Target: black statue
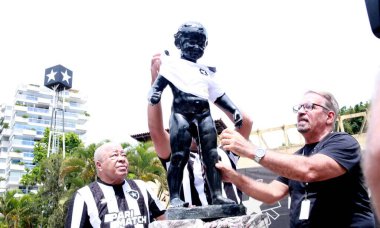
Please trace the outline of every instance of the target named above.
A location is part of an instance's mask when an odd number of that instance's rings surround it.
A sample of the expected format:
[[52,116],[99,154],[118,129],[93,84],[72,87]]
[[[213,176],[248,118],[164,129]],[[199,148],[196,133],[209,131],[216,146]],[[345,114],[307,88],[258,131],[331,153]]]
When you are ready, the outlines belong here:
[[222,196],[222,188],[221,177],[215,166],[218,160],[217,145],[217,132],[210,112],[209,99],[218,106],[230,112],[233,115],[235,127],[240,127],[243,121],[241,113],[229,98],[213,80],[215,69],[196,63],[198,59],[202,57],[208,42],[208,38],[206,30],[200,23],[194,22],[187,22],[180,26],[178,32],[174,35],[175,39],[175,45],[181,52],[181,59],[170,57],[167,51],[161,58],[161,65],[159,74],[152,86],[148,96],[148,100],[152,105],[156,104],[160,101],[162,93],[166,86],[170,85],[173,95],[172,111],[170,119],[170,123],[171,163],[169,167],[167,175],[170,197],[170,203],[169,207],[184,207],[189,204],[180,199],[180,190],[183,177],[183,170],[189,158],[190,148],[192,138],[196,138],[206,175],[206,179],[211,193],[211,200],[213,205],[230,204],[234,204],[234,201]]

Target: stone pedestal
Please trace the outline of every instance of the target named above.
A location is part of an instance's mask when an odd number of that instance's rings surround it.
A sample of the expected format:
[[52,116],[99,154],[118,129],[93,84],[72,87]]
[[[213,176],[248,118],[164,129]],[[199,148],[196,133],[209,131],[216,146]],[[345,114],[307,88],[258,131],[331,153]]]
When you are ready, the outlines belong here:
[[173,228],[177,227],[184,228],[204,228],[204,227],[208,228],[229,227],[233,227],[256,228],[268,228],[270,224],[270,220],[267,214],[251,214],[253,215],[248,215],[232,217],[222,218],[209,222],[202,221],[201,219],[192,219],[172,220],[156,221],[150,224],[148,228]]
[[168,220],[196,219],[200,219],[206,222],[215,220],[221,218],[240,216],[246,215],[246,209],[244,205],[240,204],[229,204],[227,205],[214,205],[202,206],[186,208],[187,207],[171,208],[167,209],[166,215]]

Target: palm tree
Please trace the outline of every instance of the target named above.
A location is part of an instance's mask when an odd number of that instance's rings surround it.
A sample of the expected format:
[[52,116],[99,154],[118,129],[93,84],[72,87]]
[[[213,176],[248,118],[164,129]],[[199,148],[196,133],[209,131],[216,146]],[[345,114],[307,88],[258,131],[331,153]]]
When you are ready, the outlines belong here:
[[64,160],[60,172],[60,178],[65,184],[67,190],[73,189],[75,190],[95,180],[96,173],[95,164],[94,166],[93,155],[96,147],[95,143],[86,148],[80,147],[73,150],[73,153]]
[[156,154],[153,149],[153,145],[151,141],[147,142],[141,143],[135,147],[130,147],[127,152],[127,156],[129,163],[129,170],[128,177],[131,179],[140,179],[144,181],[151,181],[155,183],[159,181],[158,196],[161,199],[164,193],[168,191],[168,188],[166,176],[166,172]]
[[20,216],[19,209],[19,200],[15,196],[18,191],[16,190],[12,190],[5,192],[5,193],[0,199],[0,211],[4,216],[5,217],[5,221],[8,225],[8,227],[12,227],[10,226],[16,227],[19,220],[19,214]]
[[20,218],[21,216],[20,223],[20,227],[24,227],[29,228],[33,227],[38,223],[38,219],[40,215],[41,211],[39,207],[36,202],[36,195],[34,194],[25,194],[27,195],[23,195],[19,201],[20,213]]

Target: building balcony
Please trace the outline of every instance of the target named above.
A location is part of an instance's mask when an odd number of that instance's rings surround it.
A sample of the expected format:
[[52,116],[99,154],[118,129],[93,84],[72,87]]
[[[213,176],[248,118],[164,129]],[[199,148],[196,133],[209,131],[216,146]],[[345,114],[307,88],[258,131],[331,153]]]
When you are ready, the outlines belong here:
[[10,145],[9,141],[1,141],[0,147],[4,148],[8,148]]
[[52,99],[38,97],[38,101],[37,99],[38,104],[47,105],[51,105],[52,103]]
[[[0,159],[3,158],[5,158],[5,160],[8,156],[8,152],[6,152],[2,151],[1,153],[0,151]],[[0,166],[2,164],[4,164],[0,162]]]
[[24,129],[22,132],[23,135],[28,136],[33,136],[33,137],[37,135],[36,130],[28,129]]
[[23,140],[12,140],[10,143],[10,147],[13,148],[14,151],[19,150],[21,151],[29,149],[29,150],[34,148],[34,142]]
[[[0,164],[0,171],[3,171],[0,173],[6,173],[4,172],[7,168],[7,164],[3,162],[1,163]],[[0,174],[0,178],[1,176],[3,174]]]
[[85,100],[84,96],[77,92],[70,92],[68,96],[65,98],[69,101],[72,101],[81,103],[85,103],[86,102],[86,98]]
[[[67,110],[64,114],[64,118],[66,119],[73,120],[77,120],[78,116],[78,114],[77,113],[67,112]],[[62,112],[57,112],[57,119],[63,120],[62,119]]]
[[13,171],[24,171],[25,169],[24,165],[16,164],[10,164],[7,168],[8,170]]
[[75,133],[79,135],[82,135],[86,133],[87,131],[84,125],[81,125],[77,124],[76,126]]
[[19,182],[21,178],[17,178],[19,179],[12,178],[12,180],[8,180],[6,183],[6,189],[10,190],[11,189],[18,189],[19,185],[20,186]]
[[15,112],[16,111],[28,112],[27,111],[27,107],[26,106],[16,105],[14,107]]
[[34,137],[37,133],[36,130],[32,129],[14,129],[13,131],[13,135],[22,136],[30,136]]
[[39,93],[41,89],[40,89],[41,87],[40,86],[28,84],[28,86],[27,84],[24,88],[23,87],[24,91],[29,91]]
[[46,127],[50,126],[50,119],[43,119],[29,118],[29,121],[30,125],[41,126]]
[[21,152],[8,152],[8,158],[17,158],[22,159],[23,157],[23,153]]
[[41,135],[37,134],[35,136],[35,140],[40,141],[44,136],[45,135]]
[[14,120],[16,121],[14,122],[20,123],[24,123],[24,124],[28,123],[28,118],[24,118],[20,116],[16,116]]
[[32,107],[28,107],[27,110],[28,113],[42,116],[50,116],[51,114],[50,110],[48,109],[50,108],[40,108]]
[[87,122],[89,117],[83,114],[78,114],[77,124],[78,123],[79,124],[83,124]]
[[[6,184],[6,181],[0,181],[0,188],[5,188]],[[5,174],[1,174],[0,177],[6,179]]]
[[66,103],[65,106],[65,110],[70,111],[72,111],[76,113],[82,113],[86,111],[86,107],[85,109],[84,105],[75,104],[75,105],[71,103],[72,104]]
[[18,96],[16,97],[18,102],[21,102],[27,104],[37,104],[37,98],[33,96],[27,96],[21,95],[23,96]]
[[2,135],[8,137],[12,134],[12,129],[3,129],[2,131]]

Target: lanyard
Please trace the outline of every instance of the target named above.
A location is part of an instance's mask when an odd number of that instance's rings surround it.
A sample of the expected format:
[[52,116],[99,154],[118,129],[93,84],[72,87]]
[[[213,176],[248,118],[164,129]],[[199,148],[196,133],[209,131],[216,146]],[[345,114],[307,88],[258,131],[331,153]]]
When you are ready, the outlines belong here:
[[[307,192],[308,182],[304,182],[305,186],[305,189],[304,200],[307,200]],[[305,156],[305,152],[303,147],[302,154],[302,156]]]

